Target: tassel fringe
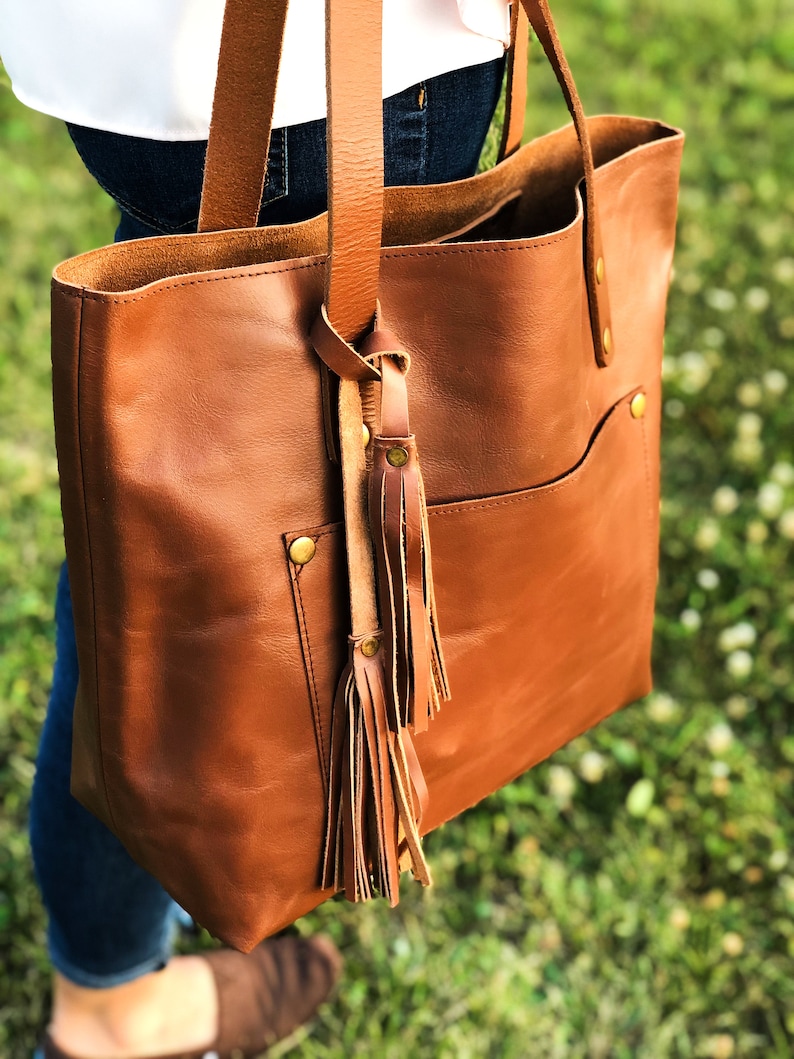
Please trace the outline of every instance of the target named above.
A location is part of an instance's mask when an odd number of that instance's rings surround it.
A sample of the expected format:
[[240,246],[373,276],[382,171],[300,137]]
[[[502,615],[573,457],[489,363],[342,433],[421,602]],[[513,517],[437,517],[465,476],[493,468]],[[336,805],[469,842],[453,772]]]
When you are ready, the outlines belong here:
[[433,583],[428,521],[424,487],[416,453],[415,437],[411,435],[401,438],[377,437],[370,491],[370,520],[374,539],[379,605],[387,653],[388,689],[392,707],[402,727],[411,727],[416,734],[426,731],[430,719],[438,712],[441,702],[449,699],[449,690],[440,640]]
[[412,790],[411,772],[399,726],[395,732],[389,713],[381,636],[377,634],[351,640],[351,657],[338,686],[332,727],[328,822],[323,871],[323,887],[343,890],[350,901],[366,901],[379,892],[393,906],[399,902],[399,872],[407,866],[424,885],[431,884],[429,869],[422,850]]
[[[333,712],[327,826],[322,878],[324,888],[343,889],[350,901],[365,901],[379,893],[393,906],[398,903],[400,871],[409,869],[424,886],[432,883],[420,840],[421,816],[428,792],[411,736],[425,731],[449,692],[439,633],[434,592],[426,500],[414,437],[409,430],[405,378],[410,358],[397,350],[394,335],[377,329],[370,335],[368,356],[381,357],[381,426],[373,442],[368,491],[361,442],[361,403],[358,387],[343,379],[340,388],[340,426],[352,626],[349,660],[338,685]],[[379,620],[383,628],[359,635]]]

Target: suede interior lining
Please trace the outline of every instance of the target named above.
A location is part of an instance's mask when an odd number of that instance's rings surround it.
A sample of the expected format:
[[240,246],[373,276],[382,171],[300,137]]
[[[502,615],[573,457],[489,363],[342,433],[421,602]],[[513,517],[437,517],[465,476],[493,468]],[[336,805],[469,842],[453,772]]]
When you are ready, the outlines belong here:
[[[445,184],[386,188],[383,245],[387,247],[439,242],[449,239],[459,241],[528,239],[550,234],[573,224],[579,207],[576,189],[583,176],[581,152],[572,125],[531,142],[493,169],[469,179]],[[304,222],[280,226],[149,238],[105,247],[62,262],[53,273],[55,286],[80,288],[99,294],[126,293],[171,277],[326,254],[327,214],[323,214]],[[653,120],[606,117],[591,118],[589,122],[595,165],[600,168],[640,146],[679,134],[676,130]]]

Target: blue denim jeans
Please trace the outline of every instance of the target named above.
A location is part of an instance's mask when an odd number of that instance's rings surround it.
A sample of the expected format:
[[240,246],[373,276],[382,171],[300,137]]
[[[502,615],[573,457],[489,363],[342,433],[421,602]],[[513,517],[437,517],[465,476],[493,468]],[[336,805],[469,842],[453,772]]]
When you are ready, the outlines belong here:
[[[49,918],[48,938],[52,963],[58,971],[81,986],[100,988],[120,984],[163,966],[169,957],[178,908],[155,879],[135,864],[113,834],[69,795],[69,782],[73,705],[79,675],[68,580],[65,566],[61,571],[56,600],[56,661],[51,695],[40,746],[32,798],[30,826],[34,866]],[[438,183],[473,175],[499,95],[504,66],[502,60],[445,74],[384,100],[385,176],[388,185]],[[161,234],[194,231],[197,225],[205,142],[160,142],[70,126],[71,136],[88,169],[119,205],[121,212],[117,241]],[[285,223],[308,218],[326,209],[325,121],[317,121],[274,131],[259,223]]]

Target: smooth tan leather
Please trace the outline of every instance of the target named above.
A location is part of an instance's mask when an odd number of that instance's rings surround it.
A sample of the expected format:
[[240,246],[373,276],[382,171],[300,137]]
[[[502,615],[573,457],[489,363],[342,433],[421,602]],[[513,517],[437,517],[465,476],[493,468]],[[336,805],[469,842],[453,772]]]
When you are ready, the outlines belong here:
[[[340,468],[326,457],[320,360],[310,338],[328,290],[327,222],[324,217],[298,225],[159,238],[97,250],[59,265],[53,282],[53,366],[56,437],[81,678],[75,710],[72,792],[116,833],[134,856],[212,933],[244,950],[331,896],[321,885],[332,708],[351,628],[345,546]],[[411,357],[407,396],[427,493],[436,598],[452,698],[411,743],[428,789],[420,829],[426,833],[501,786],[616,709],[647,692],[657,557],[660,372],[665,305],[674,238],[682,134],[655,121],[577,115],[577,124],[525,145],[488,174],[437,187],[387,189],[376,271],[381,317]],[[615,355],[603,368],[593,325],[594,248],[607,261]],[[563,75],[567,70],[545,3],[527,3],[529,18]],[[343,347],[372,305],[369,288],[336,328]],[[315,540],[316,556],[303,567],[290,562],[289,546],[300,535]],[[361,383],[361,409],[373,428],[378,382]],[[348,166],[358,164],[332,117],[332,147]],[[355,196],[336,214],[336,222],[354,228]],[[633,418],[629,403],[640,390],[648,396],[645,416]],[[594,240],[587,196],[597,198],[600,244]],[[334,0],[333,12],[343,19],[357,9]],[[358,51],[369,47],[363,25],[356,36]]]

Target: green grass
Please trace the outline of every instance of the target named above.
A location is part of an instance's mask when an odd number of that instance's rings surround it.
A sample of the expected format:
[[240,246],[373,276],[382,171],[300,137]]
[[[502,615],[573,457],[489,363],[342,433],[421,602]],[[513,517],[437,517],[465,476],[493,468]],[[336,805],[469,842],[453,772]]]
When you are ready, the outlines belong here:
[[[687,130],[676,275],[671,295],[665,373],[663,545],[655,665],[658,692],[559,753],[549,762],[427,840],[437,886],[427,893],[407,884],[398,910],[330,903],[297,925],[302,932],[326,929],[346,951],[349,972],[339,998],[294,1054],[306,1058],[357,1056],[475,1059],[755,1057],[782,1059],[794,1053],[794,861],[791,793],[794,776],[794,736],[789,720],[794,698],[794,348],[794,0],[558,0],[554,7],[588,109],[659,116]],[[62,550],[51,422],[48,369],[48,275],[54,261],[112,239],[114,210],[82,170],[59,123],[25,111],[1,82],[0,98],[0,798],[0,1056],[26,1058],[46,1015],[48,981],[41,908],[32,879],[25,828],[37,732],[44,714],[52,655],[51,599]],[[539,134],[566,119],[551,77],[532,48],[529,128]]]

